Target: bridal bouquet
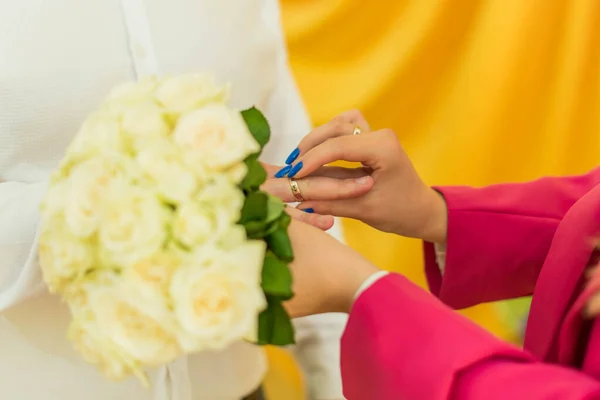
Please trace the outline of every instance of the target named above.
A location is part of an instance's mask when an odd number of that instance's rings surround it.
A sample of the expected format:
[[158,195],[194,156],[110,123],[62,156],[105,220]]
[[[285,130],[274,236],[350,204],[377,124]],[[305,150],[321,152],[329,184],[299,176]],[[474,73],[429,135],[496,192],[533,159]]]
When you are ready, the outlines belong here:
[[115,88],[102,105],[85,120],[52,179],[41,209],[42,220],[39,256],[44,279],[50,291],[59,294],[69,307],[72,315],[68,336],[76,349],[87,361],[97,365],[107,377],[117,380],[134,374],[147,383],[145,369],[166,364],[185,354],[223,348],[238,340],[246,340],[261,344],[285,345],[293,342],[293,328],[281,302],[292,297],[289,263],[293,255],[287,231],[290,220],[281,201],[259,190],[267,175],[257,159],[270,134],[267,120],[254,108],[240,112],[227,106],[228,88],[217,85],[210,76],[195,74],[158,79],[151,78]]

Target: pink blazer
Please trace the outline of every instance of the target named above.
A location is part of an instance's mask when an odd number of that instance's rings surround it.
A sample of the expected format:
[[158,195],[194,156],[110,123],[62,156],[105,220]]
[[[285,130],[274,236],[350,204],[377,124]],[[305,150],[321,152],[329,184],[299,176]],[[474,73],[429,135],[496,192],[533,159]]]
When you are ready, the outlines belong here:
[[[361,295],[354,306],[342,341],[342,371],[345,396],[350,400],[555,400],[600,399],[600,322],[582,319],[581,310],[591,291],[585,289],[583,273],[595,254],[590,239],[600,235],[600,168],[583,176],[563,178],[546,178],[531,183],[497,185],[479,189],[462,187],[440,188],[449,206],[448,245],[443,279],[436,263],[432,244],[425,244],[426,271],[431,290],[438,298],[415,286],[401,276],[393,274],[379,281]],[[525,339],[525,351],[497,339],[450,309],[468,307],[479,303],[533,294],[533,301]]]

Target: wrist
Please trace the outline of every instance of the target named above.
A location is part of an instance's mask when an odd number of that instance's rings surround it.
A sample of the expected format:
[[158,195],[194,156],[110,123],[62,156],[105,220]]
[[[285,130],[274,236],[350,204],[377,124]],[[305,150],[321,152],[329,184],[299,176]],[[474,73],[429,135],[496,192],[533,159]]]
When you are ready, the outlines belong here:
[[368,261],[359,256],[360,258],[354,258],[351,263],[341,264],[348,268],[343,280],[340,280],[340,285],[336,293],[336,298],[334,302],[336,310],[333,312],[341,312],[349,314],[364,284],[375,274],[381,271]]
[[442,194],[433,188],[427,188],[428,190],[425,201],[426,207],[425,223],[423,225],[423,229],[419,237],[425,241],[429,242],[442,244],[446,243],[447,237],[448,211],[446,202]]

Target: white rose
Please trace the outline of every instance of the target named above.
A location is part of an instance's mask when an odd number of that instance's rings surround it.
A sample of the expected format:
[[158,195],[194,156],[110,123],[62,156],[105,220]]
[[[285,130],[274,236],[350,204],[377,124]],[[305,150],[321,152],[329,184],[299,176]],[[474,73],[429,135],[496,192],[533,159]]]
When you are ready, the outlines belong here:
[[[72,343],[76,351],[88,362],[97,366],[106,377],[112,380],[122,380],[138,370],[135,360],[132,359],[119,350],[118,346],[107,337],[101,334],[96,322],[74,318],[69,326],[67,336]],[[139,370],[138,376],[143,377],[142,380],[148,382]]]
[[68,154],[72,155],[77,158],[87,157],[107,151],[112,152],[121,152],[124,148],[124,144],[118,120],[104,113],[96,112],[87,118],[73,140],[68,149]]
[[218,86],[211,75],[199,74],[188,74],[179,76],[167,78],[161,83],[159,88],[156,93],[156,99],[167,109],[171,112],[178,113],[183,113],[213,102],[223,103],[227,101],[229,96],[229,85]]
[[167,140],[163,140],[155,143],[142,150],[137,157],[137,161],[143,171],[157,186],[159,192],[165,200],[177,204],[186,201],[192,197],[196,190],[198,185],[198,181],[195,174],[185,166],[181,157],[180,149]]
[[45,282],[46,282],[51,292],[57,292],[62,291],[66,284],[84,275],[88,269],[92,268],[94,261],[94,255],[91,243],[87,240],[76,237],[65,229],[61,229],[58,225],[54,226],[48,226],[44,228],[40,237],[39,244],[38,258]]
[[225,251],[234,249],[238,247],[247,240],[247,236],[246,231],[244,227],[240,225],[231,225],[227,230],[223,231],[219,238],[217,238],[216,245],[221,249]]
[[161,291],[152,285],[143,285],[127,280],[121,280],[112,285],[87,285],[86,289],[89,300],[89,307],[95,316],[99,333],[113,341],[122,353],[146,366],[159,366],[172,361],[179,356],[181,352],[174,334],[177,330],[176,322],[166,303],[166,299]]
[[100,254],[104,263],[118,267],[129,267],[139,261],[157,252],[163,245],[167,236],[166,226],[168,211],[153,192],[136,187],[124,185],[114,185],[103,199],[103,213],[100,219],[98,233],[99,243],[101,247]]
[[[40,212],[43,225],[48,225],[55,219],[64,217],[64,212],[68,190],[68,182],[59,180],[57,182],[50,185],[44,197],[40,206]],[[61,223],[65,223],[61,219]]]
[[243,118],[240,113],[221,104],[211,104],[183,116],[178,122],[173,134],[175,143],[182,148],[188,163],[192,165],[198,164],[204,165],[213,170],[222,170],[227,169],[242,161],[249,155],[259,151],[260,147],[251,134]]
[[159,252],[143,259],[134,264],[131,268],[124,271],[123,275],[124,279],[133,282],[139,282],[139,284],[152,285],[157,289],[166,293],[168,289],[173,273],[182,266],[182,260],[179,254],[174,251],[159,251]]
[[136,82],[127,82],[119,85],[113,88],[106,101],[114,104],[117,103],[121,103],[124,105],[128,105],[145,101],[152,99],[155,90],[158,86],[158,80],[154,77],[146,77]]
[[103,195],[109,190],[112,185],[121,184],[130,180],[136,180],[139,173],[130,159],[118,156],[100,156],[88,160],[73,167],[63,190],[65,190],[64,210],[66,222],[70,230],[77,236],[87,237],[96,231],[103,202]]
[[219,209],[228,212],[230,222],[237,222],[241,217],[241,211],[245,201],[245,196],[242,190],[239,188],[224,176],[220,175],[214,175],[211,181],[204,186],[197,196],[197,200],[201,203],[213,206],[218,205]]
[[211,242],[219,242],[222,238],[230,233],[233,226],[240,219],[236,217],[240,214],[234,213],[218,204],[211,205],[194,202],[183,203],[177,210],[173,226],[173,234],[178,241],[188,248],[193,248]]
[[173,226],[173,235],[183,244],[188,247],[194,247],[205,243],[212,237],[216,235],[217,231],[217,221],[215,215],[209,207],[203,207],[199,204],[195,202],[190,202],[182,204],[177,210]]
[[171,284],[170,291],[178,320],[183,329],[179,336],[180,345],[187,352],[211,349],[221,349],[240,339],[256,336],[256,320],[267,304],[260,284],[262,264],[264,259],[265,245],[263,241],[250,241],[232,251],[222,252],[214,248],[206,248],[197,252],[204,257],[195,263],[180,269],[174,274]]
[[225,173],[232,183],[236,185],[240,184],[246,176],[248,169],[245,163],[241,162],[237,164],[225,171]]
[[147,145],[152,142],[168,136],[171,130],[168,123],[164,110],[157,105],[151,102],[145,102],[126,108],[123,113],[122,128],[131,144],[136,151],[142,149]]

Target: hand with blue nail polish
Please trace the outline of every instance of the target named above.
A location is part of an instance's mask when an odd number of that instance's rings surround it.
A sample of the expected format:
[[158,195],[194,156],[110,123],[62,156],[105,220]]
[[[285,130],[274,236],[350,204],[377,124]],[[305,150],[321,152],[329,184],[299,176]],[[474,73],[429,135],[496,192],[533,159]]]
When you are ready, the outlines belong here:
[[295,148],[286,159],[285,163],[289,165],[293,163],[298,157],[300,153],[300,149],[299,148]]
[[275,173],[275,178],[282,178],[286,176],[292,169],[292,167],[291,165],[287,165]]
[[288,173],[288,177],[291,178],[295,177],[297,173],[301,170],[303,166],[303,162],[301,160],[300,162],[293,166]]
[[[287,173],[287,177],[293,178],[298,184],[304,200],[302,208],[312,208],[315,213],[357,219],[379,230],[439,243],[445,242],[447,225],[447,207],[441,195],[423,182],[400,143],[395,132],[387,129],[377,131],[354,134],[356,126],[339,120],[335,120],[309,133],[299,145],[301,156]],[[289,188],[282,182],[278,183],[267,180],[265,187],[285,199],[290,199]],[[361,163],[359,168],[334,168],[327,165],[340,161]],[[349,180],[353,174],[355,179]]]
[[303,168],[301,162],[294,166],[289,165],[282,168],[273,166],[268,164],[263,164],[268,174],[269,178],[262,186],[262,190],[281,198],[284,202],[292,203],[297,201],[291,190],[290,181],[284,177],[294,178],[305,201],[314,200],[331,200],[361,196],[371,189],[373,182],[369,175],[371,171],[364,168],[348,169],[337,167],[325,167],[307,177],[300,179],[295,179],[296,174]]

